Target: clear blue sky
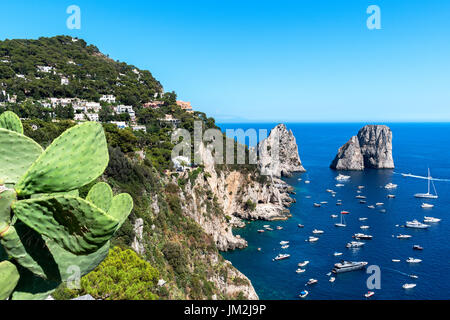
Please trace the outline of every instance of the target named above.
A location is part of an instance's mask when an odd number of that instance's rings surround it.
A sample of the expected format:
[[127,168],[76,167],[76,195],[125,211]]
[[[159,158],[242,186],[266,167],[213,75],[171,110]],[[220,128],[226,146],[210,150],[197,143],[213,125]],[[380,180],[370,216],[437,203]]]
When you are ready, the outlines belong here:
[[[171,0],[121,1],[92,0],[54,1],[16,1],[2,1],[0,15],[0,39],[29,38],[66,34],[82,38],[113,58],[150,70],[167,91],[175,90],[181,99],[191,101],[196,108],[224,121],[450,121],[450,1],[436,0],[425,1],[363,0],[327,1],[323,0],[293,1],[236,0],[180,1]],[[81,30],[69,30],[66,26],[66,8],[74,3],[81,8],[82,20]],[[366,8],[374,3],[381,8],[381,30],[368,30]]]

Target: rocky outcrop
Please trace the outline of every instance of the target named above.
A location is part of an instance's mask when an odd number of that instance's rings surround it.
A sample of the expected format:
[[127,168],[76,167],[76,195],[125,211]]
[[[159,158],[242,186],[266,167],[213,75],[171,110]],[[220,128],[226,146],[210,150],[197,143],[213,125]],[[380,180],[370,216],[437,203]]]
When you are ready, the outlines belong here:
[[132,249],[137,253],[141,255],[142,255],[146,252],[145,251],[143,243],[143,232],[144,222],[142,218],[138,218],[135,222],[133,227],[134,231],[134,239],[131,245]]
[[258,148],[258,164],[261,174],[267,175],[280,178],[281,176],[287,177],[291,176],[293,172],[304,172],[306,171],[302,165],[299,155],[296,140],[291,130],[288,131],[284,124],[279,124],[273,129],[272,129],[268,138],[259,143]]
[[340,148],[330,167],[337,170],[364,170],[365,168],[386,169],[394,169],[394,163],[392,153],[392,132],[390,128],[384,125],[367,125],[360,130],[357,136],[352,137],[345,145]]

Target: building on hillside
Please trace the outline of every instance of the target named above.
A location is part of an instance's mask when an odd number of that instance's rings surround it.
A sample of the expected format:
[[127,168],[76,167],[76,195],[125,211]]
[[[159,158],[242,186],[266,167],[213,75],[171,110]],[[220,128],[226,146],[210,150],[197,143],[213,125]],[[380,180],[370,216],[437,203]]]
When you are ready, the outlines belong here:
[[61,77],[61,85],[69,85],[69,79],[66,77]]
[[193,112],[193,109],[190,102],[186,102],[179,100],[176,102],[179,107],[185,111],[191,113]]
[[101,110],[101,106],[100,103],[96,102],[90,102],[84,101],[80,104],[83,106],[88,110],[93,110],[95,112],[99,112]]
[[85,121],[85,117],[84,113],[78,113],[80,114],[75,114],[74,117],[74,121]]
[[163,101],[150,101],[148,102],[143,104],[143,108],[149,108],[158,109],[165,104],[164,103]]
[[172,124],[172,125],[177,126],[181,123],[181,120],[175,118],[174,119],[172,115],[168,114],[166,114],[165,117],[166,118],[158,119],[160,122]]
[[45,73],[50,73],[54,68],[50,66],[37,66],[37,71]]
[[88,113],[86,114],[89,120],[89,121],[98,122],[99,122],[99,115],[96,113]]
[[103,95],[100,99],[100,101],[105,102],[111,104],[116,103],[116,97],[113,95]]
[[147,132],[146,127],[147,126],[141,125],[135,125],[130,127],[133,129],[131,130],[136,131],[140,131]]
[[125,123],[127,122],[113,121],[108,122],[115,125],[120,129],[124,129],[128,127],[129,126]]
[[127,113],[129,114],[132,121],[135,121],[136,117],[135,113],[132,106],[118,105],[118,106],[114,108],[115,112],[119,114]]

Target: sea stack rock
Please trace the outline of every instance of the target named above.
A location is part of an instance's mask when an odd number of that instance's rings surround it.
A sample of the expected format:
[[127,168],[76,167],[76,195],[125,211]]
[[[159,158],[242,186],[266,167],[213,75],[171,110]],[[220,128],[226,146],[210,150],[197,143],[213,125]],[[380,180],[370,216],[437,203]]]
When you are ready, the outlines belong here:
[[394,163],[392,153],[392,132],[390,128],[384,125],[367,125],[360,130],[357,136],[352,137],[345,145],[340,148],[330,167],[337,170],[364,170],[365,168],[386,169],[394,169]]
[[304,172],[306,171],[302,165],[298,151],[296,140],[291,130],[288,131],[284,124],[280,124],[271,130],[269,137],[258,144],[258,151],[259,157],[258,164],[261,174],[268,175],[275,177],[289,177],[295,172]]

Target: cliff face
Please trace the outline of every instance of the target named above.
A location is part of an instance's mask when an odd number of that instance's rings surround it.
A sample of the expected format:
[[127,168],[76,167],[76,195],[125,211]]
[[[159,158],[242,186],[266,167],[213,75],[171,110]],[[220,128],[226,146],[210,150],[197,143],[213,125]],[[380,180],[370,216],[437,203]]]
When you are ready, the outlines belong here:
[[291,176],[293,172],[304,172],[306,171],[302,165],[299,155],[296,140],[291,130],[289,132],[284,124],[280,124],[271,130],[269,137],[261,142],[258,146],[258,150],[259,158],[258,165],[261,173],[275,177],[280,177],[284,176],[287,177]]
[[390,128],[384,125],[367,125],[360,130],[357,136],[352,137],[345,145],[340,148],[330,167],[337,170],[364,170],[365,168],[386,169],[394,169],[394,163],[392,153],[392,132]]

